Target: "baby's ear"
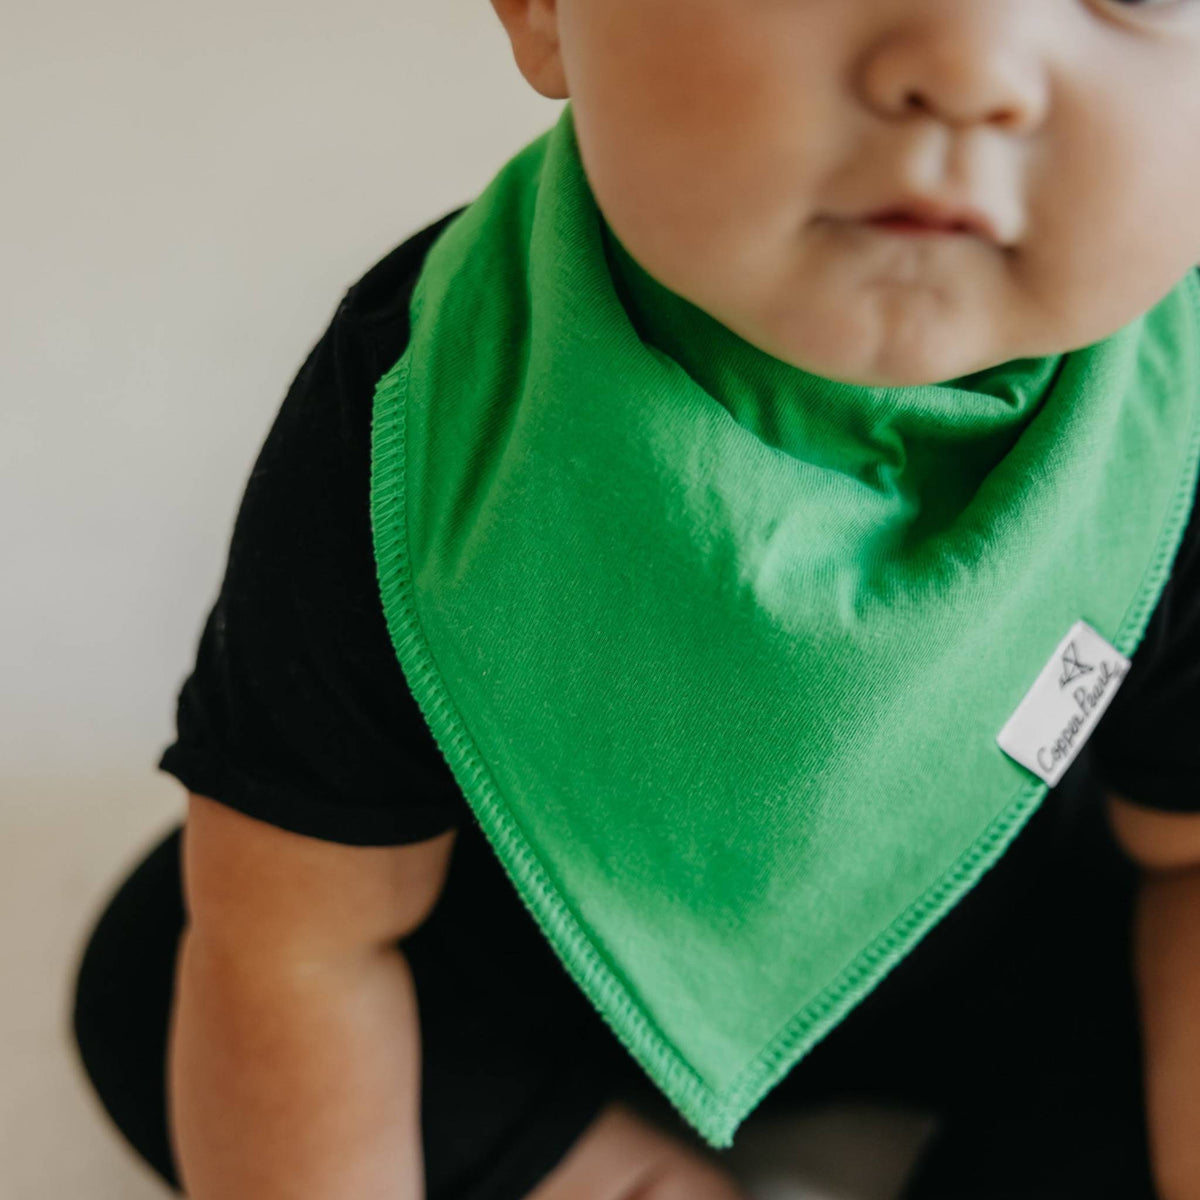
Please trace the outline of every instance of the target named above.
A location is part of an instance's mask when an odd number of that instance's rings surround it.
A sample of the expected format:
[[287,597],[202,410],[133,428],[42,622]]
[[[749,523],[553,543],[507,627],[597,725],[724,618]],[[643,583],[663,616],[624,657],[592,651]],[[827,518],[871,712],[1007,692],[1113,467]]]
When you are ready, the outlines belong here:
[[524,78],[539,94],[552,99],[566,99],[569,95],[560,50],[557,7],[556,0],[491,0],[492,6],[509,36],[516,64]]

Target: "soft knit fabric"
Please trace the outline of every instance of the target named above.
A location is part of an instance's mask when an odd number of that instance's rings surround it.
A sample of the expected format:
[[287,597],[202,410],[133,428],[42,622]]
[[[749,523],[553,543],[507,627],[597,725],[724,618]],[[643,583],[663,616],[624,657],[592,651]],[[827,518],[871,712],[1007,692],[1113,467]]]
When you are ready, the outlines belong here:
[[833,382],[772,358],[650,278],[607,231],[587,183],[568,101],[557,124],[514,156],[432,246],[412,296],[410,343],[375,389],[371,523],[384,612],[400,664],[447,761],[515,888],[567,970],[657,1086],[710,1144],[722,1148],[772,1085],[847,1013],[996,860],[1046,793],[1047,783],[1000,749],[996,738],[1068,630],[1081,618],[1126,656],[1140,640],[1189,516],[1200,449],[1200,291],[1192,271],[1153,309],[1107,339],[1065,355],[1008,364],[939,385],[879,388]]

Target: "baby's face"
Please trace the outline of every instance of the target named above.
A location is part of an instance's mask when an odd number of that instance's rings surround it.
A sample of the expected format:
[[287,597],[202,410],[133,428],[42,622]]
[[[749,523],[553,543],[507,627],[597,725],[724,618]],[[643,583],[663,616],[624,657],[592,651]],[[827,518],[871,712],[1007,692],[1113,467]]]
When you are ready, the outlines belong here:
[[[774,356],[816,373],[856,383],[910,385],[948,380],[1014,358],[1065,352],[1107,336],[1158,302],[1200,258],[1200,0],[598,0],[493,0],[526,78],[543,95],[571,99],[583,161],[598,205],[622,245],[654,277]],[[983,211],[995,234],[904,232],[865,222],[862,216],[916,196]]]

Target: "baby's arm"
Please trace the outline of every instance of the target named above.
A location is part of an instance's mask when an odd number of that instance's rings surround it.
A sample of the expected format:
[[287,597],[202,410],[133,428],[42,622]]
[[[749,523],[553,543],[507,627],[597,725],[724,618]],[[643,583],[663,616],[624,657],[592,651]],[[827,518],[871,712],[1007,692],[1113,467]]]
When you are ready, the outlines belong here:
[[1161,1200],[1200,1200],[1200,814],[1175,814],[1138,807],[1117,796],[1109,796],[1110,823],[1119,845],[1143,870],[1136,921],[1136,963],[1142,1015],[1149,1135],[1157,1186]]
[[257,820],[208,798],[189,793],[182,852],[188,922],[180,946],[168,1061],[168,1121],[185,1191],[191,1200],[420,1200],[424,1193],[419,1117],[420,1043],[415,991],[408,963],[396,942],[425,921],[443,887],[456,831],[414,844],[357,847],[305,837]]

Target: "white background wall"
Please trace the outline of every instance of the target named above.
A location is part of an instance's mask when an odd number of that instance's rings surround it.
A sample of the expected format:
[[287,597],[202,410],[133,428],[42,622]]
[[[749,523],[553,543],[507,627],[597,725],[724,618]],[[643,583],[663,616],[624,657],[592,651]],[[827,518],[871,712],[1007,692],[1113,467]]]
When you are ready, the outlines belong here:
[[[68,1037],[74,963],[99,906],[122,877],[183,813],[183,787],[154,766],[173,733],[174,703],[220,580],[237,505],[254,459],[292,378],[353,280],[418,228],[475,197],[506,159],[555,121],[562,104],[536,95],[517,73],[506,37],[487,0],[344,0],[280,5],[224,0],[189,6],[142,0],[60,0],[54,4],[8,4],[0,27],[0,705],[0,1196],[25,1199],[150,1200],[166,1193],[117,1135],[89,1091]],[[871,1136],[871,1154],[829,1159],[836,1142],[819,1130],[809,1141],[830,1176],[888,1162],[886,1138]],[[866,1196],[865,1182],[835,1194]]]
[[273,5],[217,0],[194,6],[120,0],[101,5],[13,5],[0,38],[0,112],[3,314],[0,329],[3,669],[0,673],[1,771],[19,807],[21,781],[55,775],[80,786],[99,772],[141,781],[170,735],[171,705],[219,581],[240,490],[288,384],[350,283],[415,229],[477,194],[505,159],[554,120],[562,104],[538,96],[517,73],[506,37],[487,0],[349,0]]
[[137,1200],[163,1194],[94,1107],[67,1042],[69,971],[93,911],[121,875],[183,812],[183,787],[153,766],[173,732],[174,702],[220,580],[236,507],[255,456],[289,383],[350,283],[413,231],[477,194],[509,155],[555,120],[562,103],[537,96],[517,72],[506,37],[487,0],[293,0],[289,5],[223,0],[187,5],[145,0],[5,4],[0,26],[0,858],[0,1196]]

